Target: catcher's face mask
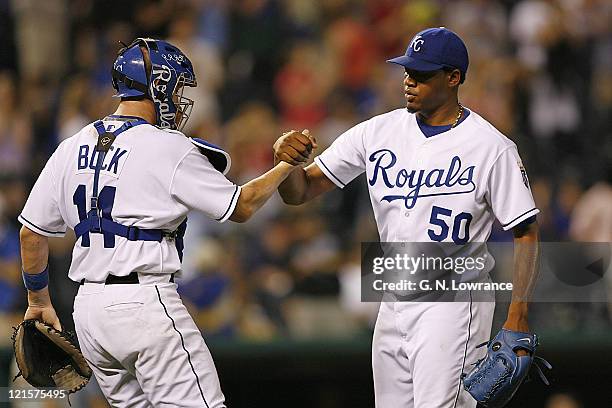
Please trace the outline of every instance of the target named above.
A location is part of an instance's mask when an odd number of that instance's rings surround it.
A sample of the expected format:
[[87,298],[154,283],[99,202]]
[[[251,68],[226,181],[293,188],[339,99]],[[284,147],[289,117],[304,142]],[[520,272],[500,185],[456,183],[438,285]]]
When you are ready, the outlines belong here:
[[[188,120],[194,101],[182,95],[185,86],[193,87],[197,86],[195,75],[191,62],[179,49],[164,41],[151,39],[138,38],[131,44],[121,50],[113,66],[113,85],[117,92],[117,97],[128,98],[148,97],[154,102],[158,127],[182,130]],[[143,53],[139,47],[144,46],[148,52],[151,68],[148,72]]]
[[177,85],[172,97],[172,100],[176,108],[176,113],[175,118],[176,128],[182,131],[188,120],[191,114],[193,108],[194,102],[193,100],[183,95],[186,86],[191,86],[189,85],[185,85],[184,80],[181,76],[177,81]]

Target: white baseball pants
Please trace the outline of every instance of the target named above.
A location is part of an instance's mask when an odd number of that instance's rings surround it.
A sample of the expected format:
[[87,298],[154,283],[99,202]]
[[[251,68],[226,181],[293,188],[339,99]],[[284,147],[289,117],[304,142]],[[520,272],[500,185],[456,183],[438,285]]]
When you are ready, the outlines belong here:
[[486,354],[486,348],[475,349],[476,345],[489,340],[495,303],[491,302],[382,302],[380,307],[373,338],[373,353],[372,358],[376,408],[476,408],[476,402],[463,388],[460,377],[463,371],[467,372],[472,368],[471,364]]
[[90,365],[107,400],[114,407],[185,407],[224,408],[225,404],[214,362],[200,332],[180,299],[174,283],[168,283],[166,275],[166,283],[124,284],[85,283],[80,288],[74,304],[74,321],[82,352]]

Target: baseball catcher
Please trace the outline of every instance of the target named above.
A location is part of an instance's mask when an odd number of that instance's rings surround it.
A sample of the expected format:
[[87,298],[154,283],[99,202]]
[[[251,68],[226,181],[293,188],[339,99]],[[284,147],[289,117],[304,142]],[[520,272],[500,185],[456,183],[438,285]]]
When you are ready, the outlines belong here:
[[[33,188],[19,218],[23,226],[20,232],[24,284],[28,290],[28,310],[15,335],[15,349],[21,373],[34,386],[56,386],[75,391],[84,386],[92,371],[110,406],[116,408],[162,406],[225,408],[225,400],[211,354],[200,331],[180,299],[174,278],[180,277],[188,212],[195,210],[218,222],[245,222],[267,201],[293,169],[293,165],[282,163],[251,181],[239,186],[225,177],[231,163],[229,154],[202,139],[189,139],[181,130],[189,117],[194,102],[183,94],[185,88],[197,86],[194,68],[188,57],[172,44],[162,40],[139,38],[119,51],[112,68],[112,84],[120,101],[115,112],[88,125],[59,145],[49,159]],[[48,237],[63,236],[70,227],[77,237],[68,277],[80,283],[73,313],[75,328],[86,364],[71,336],[63,332],[49,296]],[[38,321],[50,323],[50,328]]]

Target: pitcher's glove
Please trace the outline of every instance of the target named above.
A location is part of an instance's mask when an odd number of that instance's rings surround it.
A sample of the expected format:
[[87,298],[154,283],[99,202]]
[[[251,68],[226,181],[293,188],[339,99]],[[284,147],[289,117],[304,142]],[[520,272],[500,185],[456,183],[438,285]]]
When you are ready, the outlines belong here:
[[[521,384],[527,376],[533,364],[543,382],[547,385],[550,385],[538,364],[539,361],[549,369],[553,367],[545,360],[534,355],[538,344],[538,339],[536,335],[523,332],[519,332],[503,329],[493,339],[476,347],[487,345],[487,355],[476,362],[473,370],[468,374],[462,374],[464,387],[474,398],[481,405],[488,408],[500,408],[506,405],[516,392]],[[529,355],[519,356],[514,352],[518,350],[525,350]]]
[[77,391],[84,387],[90,380],[92,372],[80,350],[75,338],[72,333],[64,331],[58,331],[51,326],[38,320],[25,320],[15,328],[12,339],[17,364],[20,371],[15,379],[21,375],[31,385],[38,388],[58,388],[67,390],[69,394]]

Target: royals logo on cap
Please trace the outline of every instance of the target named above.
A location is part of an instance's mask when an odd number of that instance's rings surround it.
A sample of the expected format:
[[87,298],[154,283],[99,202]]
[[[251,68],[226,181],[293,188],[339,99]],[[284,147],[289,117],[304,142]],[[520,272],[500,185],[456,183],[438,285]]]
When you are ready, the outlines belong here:
[[468,69],[469,61],[467,49],[464,43],[458,35],[452,31],[444,27],[430,28],[418,33],[411,41],[404,55],[388,60],[388,62],[400,65],[412,70],[429,72],[447,68],[457,68],[461,73],[461,82],[463,82]]
[[411,44],[412,49],[416,52],[419,52],[421,49],[422,44],[423,46],[424,41],[421,36],[419,36],[417,35],[413,40]]

